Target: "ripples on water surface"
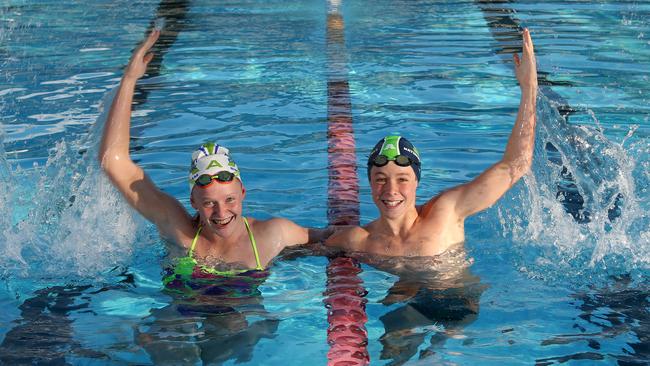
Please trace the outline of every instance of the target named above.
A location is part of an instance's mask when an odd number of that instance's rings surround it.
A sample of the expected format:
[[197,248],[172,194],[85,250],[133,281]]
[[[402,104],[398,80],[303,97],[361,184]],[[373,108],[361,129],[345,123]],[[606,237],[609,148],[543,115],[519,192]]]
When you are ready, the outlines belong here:
[[[206,139],[215,137],[232,149],[248,188],[247,213],[256,217],[283,216],[312,227],[326,225],[327,175],[327,61],[325,53],[325,5],[321,2],[235,2],[179,1],[82,2],[76,4],[12,1],[0,7],[0,134],[4,143],[0,152],[0,240],[3,295],[0,299],[0,359],[7,364],[65,360],[70,363],[138,364],[180,359],[219,362],[312,364],[325,362],[327,320],[323,300],[326,258],[310,256],[279,260],[258,290],[264,298],[242,293],[223,303],[188,309],[159,288],[163,248],[154,231],[126,206],[100,173],[94,159],[105,110],[131,51],[154,20],[164,18],[167,33],[158,46],[151,77],[138,86],[132,126],[132,156],[163,189],[188,204],[185,177],[190,150]],[[519,37],[513,32],[519,25],[531,28],[537,52],[541,89],[536,157],[533,172],[494,207],[467,222],[466,258],[459,274],[425,276],[395,269],[400,263],[363,264],[361,277],[367,290],[369,350],[372,363],[524,364],[595,363],[645,364],[650,361],[647,276],[650,259],[648,109],[650,6],[643,2],[583,2],[397,1],[343,2],[347,59],[359,166],[363,166],[368,149],[387,132],[400,131],[424,151],[423,180],[419,192],[421,202],[445,188],[471,179],[500,157],[515,116],[519,95],[509,59]],[[362,168],[360,172],[362,223],[376,216]]]

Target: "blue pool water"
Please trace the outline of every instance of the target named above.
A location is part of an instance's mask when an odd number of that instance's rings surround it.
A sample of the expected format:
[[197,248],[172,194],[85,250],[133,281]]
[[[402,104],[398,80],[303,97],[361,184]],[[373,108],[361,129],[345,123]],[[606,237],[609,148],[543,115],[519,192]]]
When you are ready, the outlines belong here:
[[[161,288],[161,266],[169,257],[155,230],[126,206],[98,169],[95,157],[106,110],[130,53],[154,20],[163,18],[168,35],[160,42],[150,77],[139,82],[132,124],[131,155],[161,188],[189,207],[186,174],[190,151],[204,140],[215,138],[232,149],[247,186],[246,215],[261,218],[283,216],[306,226],[327,226],[327,105],[326,4],[322,1],[106,1],[64,2],[10,0],[0,5],[0,209],[0,280],[0,364],[318,364],[327,363],[327,309],[323,306],[327,259],[318,255],[288,256],[275,262],[258,295],[199,300],[211,310],[231,307],[237,310],[219,315],[179,311],[183,303]],[[342,1],[345,47],[360,178],[361,223],[377,217],[364,176],[364,160],[375,141],[394,130],[403,133],[423,152],[422,182],[418,190],[419,204],[450,186],[468,181],[500,158],[515,117],[519,94],[510,59],[518,27],[530,27],[536,49],[540,79],[536,156],[532,172],[492,208],[466,221],[466,255],[444,259],[430,271],[396,272],[366,257],[360,276],[367,292],[368,349],[372,365],[407,364],[603,364],[642,365],[650,363],[649,275],[650,271],[650,148],[647,140],[650,130],[650,3],[639,1]],[[449,315],[456,307],[470,315]],[[412,288],[429,289],[414,296]]]

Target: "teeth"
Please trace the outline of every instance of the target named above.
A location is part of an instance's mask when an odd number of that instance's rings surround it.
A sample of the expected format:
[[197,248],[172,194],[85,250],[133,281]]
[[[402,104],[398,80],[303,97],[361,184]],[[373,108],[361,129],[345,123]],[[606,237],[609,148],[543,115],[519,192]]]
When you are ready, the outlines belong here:
[[383,200],[384,204],[389,207],[395,207],[401,203],[403,201],[399,200]]
[[214,219],[210,220],[215,224],[220,225],[225,225],[229,223],[235,217],[233,216],[230,217],[225,219]]

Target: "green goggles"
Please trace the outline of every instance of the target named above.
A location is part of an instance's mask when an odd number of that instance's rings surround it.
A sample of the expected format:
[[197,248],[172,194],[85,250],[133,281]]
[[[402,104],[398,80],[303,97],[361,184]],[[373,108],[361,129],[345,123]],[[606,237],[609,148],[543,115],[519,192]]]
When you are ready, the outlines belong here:
[[235,178],[235,174],[227,171],[221,171],[214,175],[203,174],[198,177],[195,181],[196,186],[203,188],[205,188],[209,186],[215,181],[222,184],[227,184],[232,182]]
[[398,155],[393,158],[390,158],[385,155],[378,155],[372,160],[372,164],[377,167],[381,167],[386,165],[390,161],[394,161],[398,166],[405,167],[411,166],[413,164],[412,160],[408,156],[402,155]]

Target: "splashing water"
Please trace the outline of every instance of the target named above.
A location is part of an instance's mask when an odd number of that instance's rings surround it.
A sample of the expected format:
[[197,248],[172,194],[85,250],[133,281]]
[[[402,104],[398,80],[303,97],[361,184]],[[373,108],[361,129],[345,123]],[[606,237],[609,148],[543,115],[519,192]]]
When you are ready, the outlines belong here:
[[4,237],[5,231],[11,226],[11,207],[9,203],[10,199],[12,196],[13,178],[10,172],[10,169],[5,157],[6,155],[4,149],[4,133],[0,126],[0,203],[0,208],[2,208],[5,213],[4,215],[0,215],[0,242],[6,242],[6,238]]
[[[51,152],[44,166],[36,165],[30,170],[11,169],[7,161],[5,152],[0,149],[0,178],[3,184],[0,193],[0,208],[6,213],[0,221],[0,249],[5,255],[0,258],[0,276],[6,280],[27,278],[41,285],[90,279],[100,281],[111,267],[129,265],[140,222],[101,171],[96,159],[99,137],[107,114],[103,111],[88,135],[78,141],[59,141]],[[115,93],[108,93],[103,100],[102,106],[109,105]]]
[[538,121],[535,156],[531,174],[527,175],[512,201],[501,202],[497,207],[498,219],[505,233],[511,233],[515,243],[520,269],[532,276],[553,280],[562,278],[581,283],[593,283],[611,276],[631,274],[641,281],[650,267],[650,240],[647,187],[650,181],[648,156],[650,152],[646,138],[634,136],[637,127],[632,127],[620,143],[612,141],[606,137],[595,115],[589,111],[596,127],[569,124],[559,113],[556,105],[541,93],[538,102]]

